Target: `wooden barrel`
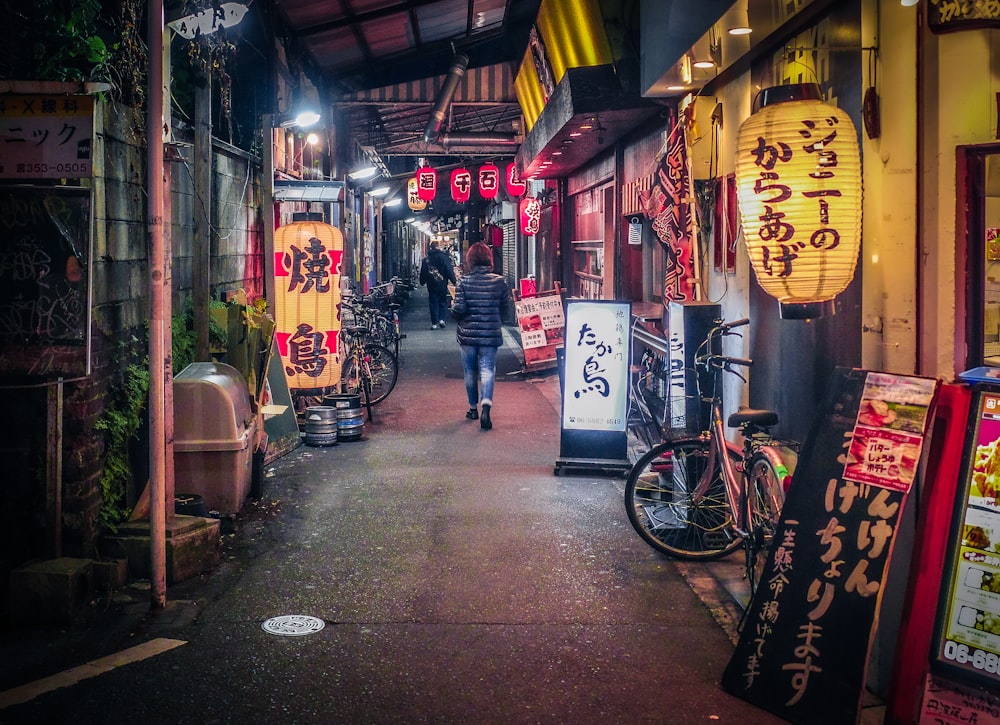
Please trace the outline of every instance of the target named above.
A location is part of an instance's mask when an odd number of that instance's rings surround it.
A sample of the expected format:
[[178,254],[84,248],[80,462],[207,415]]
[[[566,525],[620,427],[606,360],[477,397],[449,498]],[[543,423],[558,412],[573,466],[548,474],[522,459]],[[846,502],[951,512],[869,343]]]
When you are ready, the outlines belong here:
[[337,429],[338,439],[346,441],[358,440],[363,436],[364,424],[360,394],[332,394],[324,396],[324,402],[337,410]]
[[327,446],[336,444],[338,440],[338,427],[337,410],[330,406],[311,406],[305,410],[305,434],[304,441],[307,445],[318,446]]

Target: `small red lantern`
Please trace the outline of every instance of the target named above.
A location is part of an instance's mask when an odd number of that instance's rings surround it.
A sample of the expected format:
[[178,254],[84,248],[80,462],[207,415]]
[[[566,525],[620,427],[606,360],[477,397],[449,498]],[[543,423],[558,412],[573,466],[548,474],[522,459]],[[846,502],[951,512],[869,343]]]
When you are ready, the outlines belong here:
[[420,199],[427,202],[433,201],[436,194],[437,182],[437,173],[432,167],[422,167],[416,172],[417,186],[417,192]]
[[460,203],[468,201],[471,195],[472,177],[470,172],[464,168],[457,168],[451,172],[451,194],[454,201]]
[[505,177],[506,191],[512,197],[518,197],[524,195],[527,189],[527,183],[521,180],[519,171],[515,162],[511,162],[507,165]]
[[481,198],[491,200],[496,197],[499,189],[499,169],[492,163],[487,163],[480,167],[478,174],[479,191]]
[[533,235],[538,233],[540,226],[541,203],[537,198],[527,197],[520,200],[519,205],[519,211],[521,230],[526,235]]

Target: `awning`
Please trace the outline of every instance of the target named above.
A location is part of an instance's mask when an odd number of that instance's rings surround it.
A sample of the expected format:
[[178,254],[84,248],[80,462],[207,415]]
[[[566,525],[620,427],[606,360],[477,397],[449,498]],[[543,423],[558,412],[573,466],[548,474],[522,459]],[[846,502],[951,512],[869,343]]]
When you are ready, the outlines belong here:
[[654,101],[637,95],[623,92],[613,65],[568,68],[522,145],[516,157],[522,178],[554,178],[566,176],[592,159],[625,135],[659,112],[663,107]]
[[344,182],[328,180],[295,180],[282,179],[275,180],[273,197],[275,201],[331,202],[343,201]]

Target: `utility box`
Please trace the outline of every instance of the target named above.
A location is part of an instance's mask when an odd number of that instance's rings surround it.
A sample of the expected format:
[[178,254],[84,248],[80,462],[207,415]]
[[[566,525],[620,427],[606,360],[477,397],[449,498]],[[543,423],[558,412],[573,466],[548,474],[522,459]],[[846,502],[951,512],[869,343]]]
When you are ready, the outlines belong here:
[[198,362],[190,364],[174,378],[174,447],[175,491],[201,495],[208,510],[224,515],[237,513],[249,494],[252,475],[252,463],[256,434],[256,418],[253,412],[247,383],[237,369],[223,363]]

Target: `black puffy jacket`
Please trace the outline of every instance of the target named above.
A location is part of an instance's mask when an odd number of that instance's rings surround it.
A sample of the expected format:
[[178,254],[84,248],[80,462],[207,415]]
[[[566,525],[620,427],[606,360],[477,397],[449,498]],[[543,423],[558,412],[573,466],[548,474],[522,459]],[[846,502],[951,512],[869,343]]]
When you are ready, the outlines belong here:
[[474,345],[499,347],[503,344],[502,327],[502,313],[511,301],[511,294],[505,279],[500,275],[492,273],[490,266],[477,266],[468,274],[462,276],[457,287],[452,312],[458,321],[457,332],[457,339],[460,345]]

